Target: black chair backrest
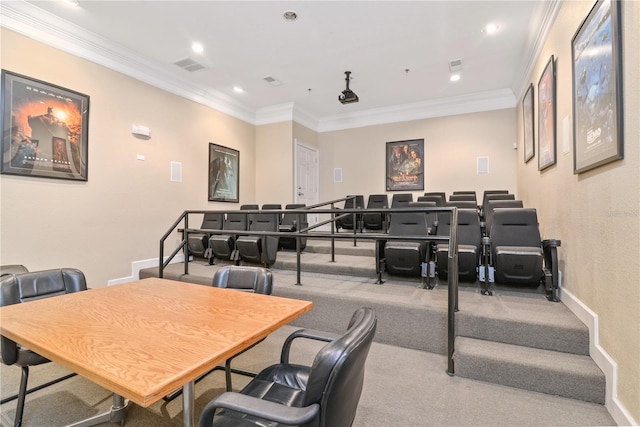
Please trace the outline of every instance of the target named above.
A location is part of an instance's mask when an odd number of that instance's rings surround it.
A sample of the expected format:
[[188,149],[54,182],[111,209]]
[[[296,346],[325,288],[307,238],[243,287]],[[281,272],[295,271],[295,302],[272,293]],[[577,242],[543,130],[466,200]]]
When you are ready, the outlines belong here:
[[[80,270],[67,268],[57,269],[29,272],[20,274],[8,274],[0,278],[0,306],[6,306],[86,290],[87,288],[85,276]],[[18,347],[15,342],[3,336],[0,340],[2,362],[8,365],[16,363],[18,355]]]
[[216,271],[213,277],[212,286],[217,287],[258,293],[268,295],[272,294],[273,280],[272,272],[267,269],[261,267],[239,266],[225,266]]
[[426,192],[425,191],[424,196],[432,196],[439,197],[441,201],[437,206],[445,206],[446,200],[446,193],[444,192]]
[[[458,244],[467,245],[473,245],[479,247],[482,237],[479,217],[476,209],[466,209],[458,209],[458,225],[457,232]],[[438,225],[437,234],[440,236],[447,236],[450,234],[451,220],[451,212],[438,212]]]
[[532,208],[497,208],[493,214],[493,223],[491,233],[491,245],[492,253],[499,246],[541,247],[541,238],[537,218],[536,210]]
[[[396,212],[390,214],[389,223],[389,235],[402,236],[426,236],[429,232],[429,220],[425,212]],[[421,202],[425,204],[430,202]]]
[[509,191],[507,190],[485,190],[483,193],[482,205],[483,207],[486,203],[487,199],[488,196],[498,194],[509,194]]
[[475,196],[476,196],[476,192],[474,191],[453,191],[452,194],[455,195],[467,194],[471,194]]
[[493,214],[496,208],[523,208],[523,202],[520,200],[489,200],[485,209],[484,213],[486,234],[488,235],[492,234],[490,232],[493,221]]
[[231,230],[246,231],[248,228],[248,218],[247,214],[238,212],[238,211],[228,213],[225,221],[223,227],[224,230]]
[[249,230],[253,231],[279,231],[279,215],[274,213],[260,213],[258,214],[253,214]]
[[392,208],[408,206],[409,202],[413,202],[413,194],[411,193],[400,193],[398,194],[394,194],[392,197],[392,204],[391,206]]
[[365,208],[364,199],[363,195],[348,195],[345,197],[349,197],[352,199],[349,199],[345,200],[344,208],[347,209],[363,209]]
[[387,208],[388,206],[388,198],[386,194],[373,194],[368,196],[367,208]]
[[477,202],[475,194],[453,194],[449,196],[449,201],[470,201]]
[[438,195],[428,195],[426,196],[419,196],[417,199],[418,202],[434,202],[436,206],[440,207],[444,206],[444,202],[440,196]]
[[318,353],[315,358],[310,371],[306,387],[303,406],[307,406],[316,403],[320,403],[320,417],[318,425],[328,427],[348,427],[352,425],[363,387],[366,359],[376,331],[377,321],[375,314],[371,308],[359,308],[353,315],[349,323],[348,329],[344,335],[324,346]]
[[454,206],[459,208],[470,209],[476,209],[477,211],[477,207],[476,202],[470,201],[448,201],[445,206]]
[[[282,210],[282,205],[280,204],[263,204],[261,209],[264,211],[267,210]],[[283,217],[282,213],[278,213],[277,216],[279,224],[282,220],[282,216]]]
[[224,222],[225,218],[223,213],[205,213],[202,224],[200,228],[205,229],[217,230],[222,229]]

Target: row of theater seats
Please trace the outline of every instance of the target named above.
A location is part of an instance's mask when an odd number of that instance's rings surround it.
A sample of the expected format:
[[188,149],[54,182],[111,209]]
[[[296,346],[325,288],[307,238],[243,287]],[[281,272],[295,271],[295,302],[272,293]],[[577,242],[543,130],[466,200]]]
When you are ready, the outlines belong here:
[[[412,203],[419,202],[433,202],[436,207],[447,207],[452,206],[469,209],[477,209],[482,218],[490,200],[515,200],[515,196],[506,190],[486,190],[483,194],[482,204],[478,204],[475,191],[455,191],[450,195],[448,201],[444,192],[427,192],[422,196],[418,196],[415,202],[413,193],[399,193],[393,194],[390,206],[387,194],[375,194],[369,195],[366,207],[363,195],[347,195],[347,199],[344,204],[344,209],[380,209],[405,207]],[[366,229],[371,231],[386,230],[388,226],[388,219],[385,213],[367,213],[346,216],[335,222],[338,229],[362,231]]]
[[[552,300],[557,301],[558,272],[557,267],[557,247],[561,245],[559,240],[541,240],[536,210],[531,208],[524,208],[521,200],[516,200],[513,194],[503,192],[485,195],[482,205],[472,204],[457,208],[458,218],[457,234],[458,242],[458,280],[465,282],[475,282],[480,278],[483,293],[489,293],[489,282],[511,285],[543,285]],[[378,282],[382,283],[382,273],[403,276],[420,276],[424,287],[433,287],[431,279],[437,276],[445,281],[448,277],[448,244],[426,241],[378,240],[376,246],[376,263]],[[449,236],[451,224],[451,212],[397,212],[388,214],[388,234],[395,237],[408,236]],[[418,202],[410,202],[405,206],[419,208],[443,206],[433,200],[425,201],[420,198]]]
[[[280,204],[264,204],[260,213],[251,213],[241,212],[246,210],[256,211],[260,209],[258,205],[242,205],[239,211],[234,211],[226,213],[205,213],[200,229],[213,231],[209,233],[190,233],[187,238],[189,253],[195,256],[207,258],[212,265],[215,258],[239,262],[257,263],[269,267],[275,263],[278,249],[296,249],[296,238],[288,236],[241,235],[243,231],[270,232],[293,232],[307,228],[308,224],[305,214],[270,212],[283,209]],[[304,208],[305,204],[288,204],[284,209],[299,209]],[[221,230],[237,232],[228,234],[215,234],[214,230]],[[306,238],[300,238],[300,249],[304,250],[306,243]]]

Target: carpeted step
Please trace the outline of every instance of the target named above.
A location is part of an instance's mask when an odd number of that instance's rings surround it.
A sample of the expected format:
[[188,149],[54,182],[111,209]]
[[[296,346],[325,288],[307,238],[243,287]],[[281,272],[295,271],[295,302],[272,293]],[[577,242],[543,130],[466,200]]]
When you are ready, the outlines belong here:
[[[375,245],[374,241],[368,240],[356,240],[356,245],[354,246],[353,239],[334,239],[334,253],[337,255],[347,255],[371,257],[375,257]],[[331,241],[327,239],[308,239],[305,252],[329,254],[331,253]]]
[[578,355],[482,340],[460,336],[456,338],[454,359],[456,376],[500,384],[507,386],[601,404],[605,403],[605,376],[589,356]]
[[[336,254],[334,263],[331,260],[331,256],[325,253],[304,252],[301,256],[301,271],[311,273],[323,273],[339,275],[345,275],[365,277],[369,277],[374,281],[376,277],[375,264],[375,259],[372,257]],[[275,269],[296,271],[297,267],[296,253],[289,253],[279,252],[273,267]]]

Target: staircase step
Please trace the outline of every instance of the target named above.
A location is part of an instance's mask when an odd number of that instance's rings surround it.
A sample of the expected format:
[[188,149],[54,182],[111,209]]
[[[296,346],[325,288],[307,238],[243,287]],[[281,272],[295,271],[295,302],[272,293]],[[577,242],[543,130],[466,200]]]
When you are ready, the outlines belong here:
[[[375,264],[375,258],[372,257],[336,254],[334,263],[331,260],[331,256],[327,253],[318,253],[306,250],[301,255],[301,272],[320,273],[366,277],[374,281],[376,277]],[[276,261],[272,267],[275,269],[296,271],[297,267],[296,252],[279,252]]]
[[[337,255],[347,255],[371,257],[375,257],[375,242],[368,240],[356,240],[356,245],[354,246],[353,239],[334,239],[334,253]],[[331,241],[327,239],[315,239],[309,238],[304,252],[330,254],[331,252]]]
[[496,342],[458,336],[455,342],[455,374],[458,376],[533,391],[601,404],[605,403],[605,376],[589,356],[571,354]]

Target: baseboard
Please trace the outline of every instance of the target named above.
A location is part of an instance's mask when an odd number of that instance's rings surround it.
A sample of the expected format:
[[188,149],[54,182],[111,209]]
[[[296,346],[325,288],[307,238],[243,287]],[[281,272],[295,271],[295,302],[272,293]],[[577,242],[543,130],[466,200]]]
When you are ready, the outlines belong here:
[[[142,269],[155,267],[159,266],[158,258],[151,258],[153,259],[141,260],[132,262],[132,272],[131,276],[115,279],[109,280],[106,285],[108,286],[125,283],[137,280],[139,279],[139,273]],[[184,262],[184,254],[178,254],[169,262],[172,263]],[[169,257],[165,257],[165,260]]]
[[605,375],[606,381],[606,387],[605,406],[617,424],[618,425],[628,425],[637,426],[638,424],[629,412],[619,400],[617,394],[618,366],[614,359],[599,345],[599,322],[598,315],[595,313],[574,295],[563,287],[561,287],[561,300],[589,329],[590,356]]

